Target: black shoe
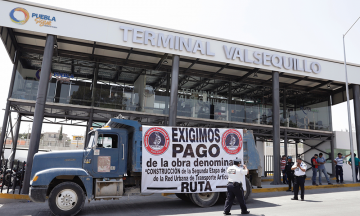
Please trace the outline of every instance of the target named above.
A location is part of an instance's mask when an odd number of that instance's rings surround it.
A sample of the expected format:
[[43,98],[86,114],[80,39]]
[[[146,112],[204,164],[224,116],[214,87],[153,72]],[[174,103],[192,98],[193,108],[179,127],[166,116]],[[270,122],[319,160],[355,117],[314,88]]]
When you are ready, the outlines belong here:
[[287,192],[291,192],[291,189],[290,189],[288,190],[287,191]]
[[291,198],[291,200],[298,200],[298,198]]
[[224,215],[231,215],[231,213],[229,212],[223,212]]
[[304,199],[301,199],[301,201],[304,201]]
[[328,185],[334,185],[332,183],[328,183]]
[[319,183],[319,185],[322,185],[322,183]]
[[247,211],[245,212],[241,212],[241,214],[249,214],[250,212],[251,211]]
[[263,188],[261,186],[257,186],[257,188]]
[[340,184],[344,184],[344,182],[340,182]]

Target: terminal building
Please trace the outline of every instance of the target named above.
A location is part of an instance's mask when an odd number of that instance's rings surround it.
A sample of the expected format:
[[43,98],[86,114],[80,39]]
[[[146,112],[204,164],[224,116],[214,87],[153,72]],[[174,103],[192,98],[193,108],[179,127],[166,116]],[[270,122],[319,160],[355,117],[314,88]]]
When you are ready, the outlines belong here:
[[[314,153],[323,152],[329,160],[334,158],[333,135],[331,117],[331,106],[346,101],[344,64],[340,61],[282,50],[154,26],[58,8],[24,1],[7,0],[0,2],[0,32],[2,41],[14,66],[13,71],[3,71],[12,75],[0,142],[0,151],[8,128],[8,117],[11,112],[17,112],[20,119],[29,118],[33,121],[33,135],[42,123],[58,123],[66,119],[67,124],[86,126],[88,131],[92,126],[99,125],[120,114],[127,119],[136,120],[145,125],[168,125],[240,128],[251,130],[260,146],[264,141],[273,142],[275,162],[280,160],[280,142],[296,144],[302,142],[305,147],[303,155],[308,163]],[[360,99],[359,91],[360,77],[359,73],[360,65],[348,64],[347,68],[350,82],[350,99],[354,99],[355,109],[357,146],[360,146]],[[36,136],[32,136],[29,149],[29,154],[37,152]],[[275,175],[274,180],[280,182],[280,167],[274,166]],[[332,171],[330,162],[328,172]]]

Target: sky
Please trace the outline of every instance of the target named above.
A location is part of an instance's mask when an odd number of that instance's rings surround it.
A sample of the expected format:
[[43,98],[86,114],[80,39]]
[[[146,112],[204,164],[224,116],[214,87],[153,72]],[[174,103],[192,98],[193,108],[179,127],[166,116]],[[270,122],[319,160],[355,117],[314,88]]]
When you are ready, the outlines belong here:
[[[132,21],[217,37],[290,51],[343,61],[344,55],[342,37],[360,15],[360,0],[305,0],[299,1],[277,0],[236,0],[232,1],[228,0],[217,1],[211,0],[183,0],[179,1],[157,0],[134,0],[130,1],[118,0],[114,1],[106,0],[70,0],[53,1],[43,0],[33,0],[33,2],[89,13]],[[3,93],[0,96],[0,121],[2,123],[12,68],[13,66],[3,45],[0,45],[0,60],[2,76],[0,80],[0,88]],[[360,20],[346,36],[346,51],[347,61],[360,64]],[[333,119],[333,130],[346,130],[348,127],[346,102],[332,107]],[[85,127],[64,126],[63,132],[69,135],[84,134]],[[44,125],[41,131],[57,131],[60,125]],[[22,123],[20,130],[21,134],[28,130],[29,123]],[[345,76],[343,71],[339,71],[339,76]]]

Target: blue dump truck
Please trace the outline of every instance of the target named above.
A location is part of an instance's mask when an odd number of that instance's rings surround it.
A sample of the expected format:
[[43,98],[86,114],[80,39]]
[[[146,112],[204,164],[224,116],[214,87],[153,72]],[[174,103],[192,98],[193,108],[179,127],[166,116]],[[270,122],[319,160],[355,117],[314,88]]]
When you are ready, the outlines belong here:
[[[54,215],[75,215],[80,212],[83,207],[86,200],[109,200],[118,199],[124,196],[141,194],[142,178],[142,160],[143,142],[142,125],[136,121],[118,118],[114,118],[109,120],[105,126],[101,128],[92,130],[89,134],[90,138],[88,144],[85,145],[84,150],[76,150],[55,152],[37,153],[34,157],[31,179],[31,185],[29,195],[32,201],[37,202],[45,202],[48,198],[48,205]],[[252,186],[261,186],[261,174],[260,159],[255,144],[252,131],[244,131],[243,140],[243,159],[245,164],[247,164],[250,173],[246,179],[246,192],[245,196],[247,200],[251,193]],[[195,204],[202,207],[208,207],[214,205],[218,200],[225,199],[227,192],[214,192],[208,191],[200,193],[186,193],[186,192],[175,193],[177,197],[183,200],[191,201]]]

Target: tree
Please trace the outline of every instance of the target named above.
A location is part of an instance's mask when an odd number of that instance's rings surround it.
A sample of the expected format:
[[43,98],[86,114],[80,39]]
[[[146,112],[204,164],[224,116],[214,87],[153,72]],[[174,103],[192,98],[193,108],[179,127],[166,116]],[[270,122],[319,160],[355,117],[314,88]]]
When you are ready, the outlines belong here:
[[62,131],[63,127],[64,126],[61,126],[59,136],[59,140],[61,141],[63,137]]

